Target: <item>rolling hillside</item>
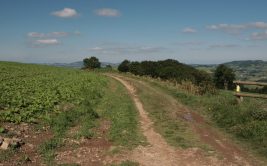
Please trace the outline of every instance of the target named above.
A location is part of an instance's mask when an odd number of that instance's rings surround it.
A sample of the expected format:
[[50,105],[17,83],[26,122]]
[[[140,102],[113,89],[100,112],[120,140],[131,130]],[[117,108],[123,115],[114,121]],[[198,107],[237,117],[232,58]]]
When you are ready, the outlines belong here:
[[235,61],[227,63],[224,64],[232,68],[236,73],[237,78],[241,80],[247,80],[254,81],[267,82],[267,61],[256,60],[254,61],[251,60],[247,61]]
[[[236,78],[240,80],[252,81],[267,82],[267,61],[255,60],[248,60],[246,61],[236,61],[225,63],[224,64],[231,68],[235,71],[236,75]],[[198,69],[203,70],[204,70],[212,74],[217,66],[218,65],[192,65]]]

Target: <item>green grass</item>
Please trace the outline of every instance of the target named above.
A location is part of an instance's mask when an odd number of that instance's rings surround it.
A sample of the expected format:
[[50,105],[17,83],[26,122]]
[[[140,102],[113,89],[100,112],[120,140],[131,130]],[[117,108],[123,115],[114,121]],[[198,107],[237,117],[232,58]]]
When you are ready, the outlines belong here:
[[177,105],[173,105],[171,98],[167,95],[148,85],[138,83],[135,78],[130,80],[134,85],[137,89],[137,94],[143,104],[144,108],[149,114],[149,117],[153,120],[156,131],[162,135],[170,145],[178,147],[186,148],[195,146],[204,148],[204,144],[201,144],[197,136],[195,135],[190,126],[187,122],[179,117],[177,117],[181,115],[177,109]]
[[9,160],[10,157],[17,153],[16,149],[12,148],[11,149],[5,150],[0,150],[0,161],[5,161]]
[[127,160],[128,161],[124,161],[119,164],[113,164],[109,166],[139,166],[139,163]]
[[236,98],[231,91],[220,91],[215,95],[211,95],[207,94],[202,96],[197,96],[176,88],[165,83],[147,79],[141,79],[147,82],[154,87],[162,90],[176,98],[180,102],[185,105],[189,106],[193,110],[197,111],[206,117],[212,123],[234,137],[238,141],[242,144],[244,148],[249,149],[254,152],[262,156],[266,159],[267,157],[267,104],[266,100],[262,99],[245,98],[241,104],[238,104]]
[[56,152],[55,154],[56,147],[57,148],[62,147],[63,145],[63,140],[60,138],[55,138],[55,137],[51,139],[42,144],[39,148],[39,152],[41,155],[45,164],[50,166],[51,165],[55,165],[55,164],[54,160]]
[[81,165],[74,163],[70,163],[72,164],[60,164],[57,166],[79,166]]
[[106,89],[105,95],[98,109],[100,116],[107,119],[111,122],[111,126],[108,135],[109,140],[113,142],[116,146],[123,146],[131,149],[145,143],[145,139],[141,132],[139,127],[138,112],[135,107],[134,104],[126,90],[119,82],[109,78],[109,87],[110,88]]
[[0,133],[4,133],[5,131],[6,130],[2,127],[0,127]]
[[83,104],[75,109],[64,112],[54,115],[51,116],[47,121],[53,132],[54,136],[53,138],[45,142],[40,146],[39,151],[47,165],[52,165],[56,164],[54,162],[55,152],[57,148],[64,146],[63,139],[64,138],[66,137],[66,133],[70,127],[74,127],[74,126],[79,124],[80,128],[78,132],[78,138],[84,137],[85,138],[91,138],[95,135],[94,134],[92,130],[96,125],[97,120],[99,116],[90,105],[91,104],[87,101],[88,99],[83,102]]

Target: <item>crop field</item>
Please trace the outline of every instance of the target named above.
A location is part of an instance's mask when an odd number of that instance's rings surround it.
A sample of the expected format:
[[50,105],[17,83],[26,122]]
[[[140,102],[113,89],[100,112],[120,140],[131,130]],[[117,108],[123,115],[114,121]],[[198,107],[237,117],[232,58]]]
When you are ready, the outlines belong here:
[[60,109],[64,108],[64,104],[68,103],[68,105],[78,105],[85,100],[85,96],[90,99],[90,104],[93,105],[97,102],[101,95],[101,88],[105,82],[105,81],[94,74],[77,70],[44,66],[36,65],[29,65],[7,62],[0,62],[0,111],[0,121],[17,122],[34,122],[39,118],[47,115],[53,112],[57,112]]
[[[43,65],[24,64],[9,62],[0,62],[0,140],[3,146],[3,140],[21,140],[17,147],[10,143],[8,147],[4,151],[0,146],[0,165],[12,165],[26,164],[39,165],[43,164],[50,165],[55,165],[66,162],[65,159],[56,159],[56,155],[83,148],[94,148],[94,142],[101,142],[98,149],[101,149],[101,154],[106,154],[111,143],[118,147],[113,151],[118,151],[125,148],[128,149],[134,148],[140,144],[144,144],[145,140],[139,130],[138,121],[138,115],[130,98],[122,85],[115,81],[104,76],[99,73],[70,68],[54,67]],[[89,164],[100,164],[93,157]],[[103,124],[108,127],[102,129]],[[68,161],[72,163],[76,161]]]

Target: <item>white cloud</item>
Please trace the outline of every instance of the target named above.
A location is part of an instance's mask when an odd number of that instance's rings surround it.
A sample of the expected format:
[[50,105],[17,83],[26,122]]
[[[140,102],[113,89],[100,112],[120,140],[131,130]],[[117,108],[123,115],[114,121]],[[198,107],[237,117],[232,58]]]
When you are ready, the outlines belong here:
[[234,34],[240,33],[240,31],[246,29],[247,27],[246,25],[230,24],[219,24],[217,25],[211,25],[207,26],[207,29],[212,30],[219,30],[223,31],[227,33]]
[[218,30],[228,33],[233,34],[237,34],[244,30],[255,29],[267,29],[267,23],[263,22],[251,22],[253,23],[237,24],[224,24],[210,25],[206,27],[207,29],[212,30]]
[[183,29],[183,33],[196,33],[198,31],[196,29],[189,27]]
[[267,30],[264,32],[255,32],[250,35],[249,40],[267,40]]
[[161,52],[166,49],[164,47],[148,46],[116,46],[111,47],[107,46],[108,47],[97,47],[89,48],[89,50],[96,53],[105,54],[136,54],[134,55],[141,54],[147,54]]
[[116,9],[107,8],[103,8],[101,9],[97,9],[95,12],[96,15],[106,17],[117,17],[121,15],[120,11],[119,11]]
[[197,46],[202,45],[206,42],[200,41],[187,41],[183,42],[178,42],[174,44],[176,45],[179,44],[177,45],[188,46]]
[[65,32],[50,32],[52,33],[48,33],[47,36],[50,37],[64,37],[69,35],[69,33]]
[[41,45],[57,45],[61,43],[56,39],[39,39],[41,40],[36,40],[34,44]]
[[29,32],[27,35],[28,37],[33,38],[57,38],[64,37],[72,35],[78,35],[82,34],[78,31],[71,32],[55,31],[56,32],[45,33],[33,32]]
[[102,51],[104,49],[100,47],[92,47],[94,48],[89,48],[89,50],[94,51]]
[[45,34],[36,32],[30,32],[26,35],[29,37],[37,38],[41,38],[45,36]]
[[79,35],[82,34],[78,31],[71,32],[55,31],[56,32],[44,33],[34,32],[30,32],[27,34],[28,38],[28,43],[29,43],[31,47],[37,48],[45,46],[56,45],[60,44],[59,38],[61,38],[69,36]]
[[251,28],[263,29],[267,29],[267,23],[263,22],[253,22],[255,23],[250,23]]
[[210,45],[209,47],[210,49],[219,48],[235,48],[240,47],[240,45],[234,44],[213,44],[215,45]]
[[70,18],[77,17],[79,15],[75,9],[68,8],[64,8],[63,10],[52,12],[51,14],[58,17],[65,18]]

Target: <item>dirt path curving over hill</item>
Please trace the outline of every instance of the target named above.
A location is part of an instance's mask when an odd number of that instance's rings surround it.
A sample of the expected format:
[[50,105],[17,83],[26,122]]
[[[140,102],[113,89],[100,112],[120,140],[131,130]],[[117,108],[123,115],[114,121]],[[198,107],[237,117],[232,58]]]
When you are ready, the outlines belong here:
[[[223,159],[219,159],[214,156],[209,156],[204,153],[201,149],[197,148],[179,149],[181,148],[176,149],[167,144],[163,137],[155,131],[153,127],[153,123],[148,116],[148,113],[145,111],[142,103],[136,94],[135,89],[132,82],[120,76],[114,75],[107,75],[117,80],[123,84],[129,92],[139,112],[140,116],[140,122],[143,133],[147,140],[150,145],[148,146],[140,146],[135,149],[124,157],[129,160],[135,161],[139,163],[144,166],[169,166],[186,165],[190,166],[211,165],[228,165],[254,165],[249,161],[247,160],[241,152],[234,146],[226,141],[218,135],[211,130],[204,127],[199,127],[204,125],[204,120],[197,114],[184,109],[179,110],[187,115],[192,121],[194,130],[199,136],[203,142],[209,144],[223,155]],[[173,104],[176,109],[181,109],[181,108],[175,99],[170,96],[166,96],[169,98],[171,104]],[[144,87],[149,89],[151,87]],[[158,94],[161,95],[167,95],[165,94]]]

